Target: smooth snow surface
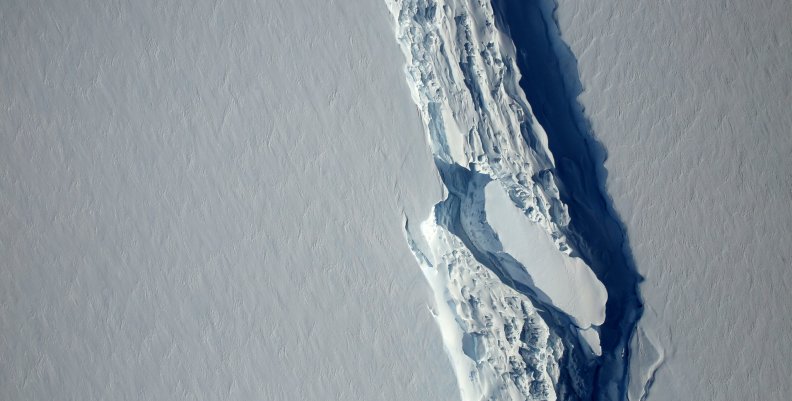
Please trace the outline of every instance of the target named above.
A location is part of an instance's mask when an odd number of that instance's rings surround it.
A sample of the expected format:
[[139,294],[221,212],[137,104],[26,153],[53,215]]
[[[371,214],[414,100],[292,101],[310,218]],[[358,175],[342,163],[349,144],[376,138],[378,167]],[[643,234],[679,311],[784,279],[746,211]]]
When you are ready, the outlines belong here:
[[557,15],[562,35],[574,54],[584,90],[579,97],[590,118],[593,131],[607,150],[607,191],[626,226],[637,267],[645,277],[641,290],[647,308],[634,341],[633,380],[651,379],[655,367],[659,366],[647,396],[642,385],[631,384],[631,401],[726,400],[788,400],[792,391],[792,262],[792,47],[792,2],[785,0],[683,2],[679,1],[573,0],[560,2]]
[[[217,1],[11,0],[0,4],[0,398],[4,400],[416,400],[458,400],[456,384],[436,325],[426,305],[433,297],[400,231],[404,214],[418,222],[442,195],[418,116],[403,79],[403,59],[392,34],[387,7],[373,1]],[[531,317],[531,311],[516,310],[514,316]]]

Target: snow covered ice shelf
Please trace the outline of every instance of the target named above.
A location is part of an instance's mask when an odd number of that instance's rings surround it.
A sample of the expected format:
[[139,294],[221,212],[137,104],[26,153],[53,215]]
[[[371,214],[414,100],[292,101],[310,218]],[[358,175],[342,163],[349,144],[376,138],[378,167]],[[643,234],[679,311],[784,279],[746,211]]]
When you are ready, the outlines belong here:
[[[676,3],[572,0],[558,5],[559,32],[551,20],[554,2],[444,0],[215,2],[9,1],[0,6],[0,296],[0,399],[143,399],[456,400],[520,400],[615,399],[627,393],[637,401],[654,378],[648,400],[785,400],[790,392],[790,242],[792,183],[792,56],[791,7],[787,1]],[[603,161],[571,133],[581,112],[571,101],[579,95],[594,134],[608,152],[606,189],[613,202],[590,203],[606,170],[579,176]],[[633,274],[608,274],[607,265],[623,269],[632,262],[622,253],[623,236],[609,206],[624,218],[648,310],[626,349],[638,309]],[[559,41],[531,42],[533,28],[557,35]],[[531,61],[558,57],[557,70],[537,68]],[[509,23],[524,12],[539,18]],[[552,112],[573,106],[569,116]]]
[[367,1],[63,1],[11,0],[0,4],[0,337],[0,400],[457,400],[454,375],[443,352],[440,334],[426,306],[432,296],[400,232],[403,215],[421,219],[442,194],[401,69],[403,59],[390,29],[388,12],[382,3]]

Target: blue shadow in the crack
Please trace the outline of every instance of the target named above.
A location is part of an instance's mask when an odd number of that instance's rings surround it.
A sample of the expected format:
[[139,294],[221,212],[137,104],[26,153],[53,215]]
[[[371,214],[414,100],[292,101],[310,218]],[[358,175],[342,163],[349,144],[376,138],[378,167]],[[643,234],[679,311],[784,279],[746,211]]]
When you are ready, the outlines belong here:
[[642,277],[637,273],[628,245],[626,233],[605,192],[605,149],[595,139],[583,108],[576,99],[583,89],[578,74],[576,59],[560,36],[553,14],[556,5],[554,0],[493,0],[501,29],[510,34],[517,50],[517,64],[522,75],[520,83],[537,119],[547,132],[549,148],[556,161],[556,171],[562,200],[568,205],[571,222],[566,233],[582,258],[586,260],[607,288],[609,297],[606,309],[606,320],[601,329],[602,356],[594,368],[590,399],[596,400],[625,400],[629,366],[629,341],[643,309],[637,287]]

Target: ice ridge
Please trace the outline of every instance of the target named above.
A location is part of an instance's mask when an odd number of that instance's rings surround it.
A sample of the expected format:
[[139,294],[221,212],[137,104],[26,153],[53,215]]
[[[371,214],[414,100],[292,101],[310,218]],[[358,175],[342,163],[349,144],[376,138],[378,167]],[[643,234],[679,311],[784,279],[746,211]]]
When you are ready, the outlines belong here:
[[405,227],[408,242],[435,294],[435,314],[443,336],[444,343],[455,370],[463,400],[590,400],[604,383],[598,373],[602,366],[602,344],[611,344],[599,335],[606,321],[607,289],[587,261],[584,244],[570,229],[571,217],[557,184],[556,167],[547,136],[526,99],[520,81],[514,43],[496,24],[496,13],[489,1],[441,0],[385,0],[394,18],[396,37],[405,56],[407,78],[413,99],[420,111],[434,158],[447,194],[416,233]]

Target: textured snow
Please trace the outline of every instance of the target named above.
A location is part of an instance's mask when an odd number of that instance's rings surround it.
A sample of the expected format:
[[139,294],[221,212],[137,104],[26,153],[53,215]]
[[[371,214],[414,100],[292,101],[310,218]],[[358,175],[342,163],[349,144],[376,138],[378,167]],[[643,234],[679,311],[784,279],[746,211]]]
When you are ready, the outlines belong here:
[[659,366],[647,399],[651,401],[702,400],[787,400],[792,392],[792,318],[792,270],[792,53],[792,3],[786,0],[681,2],[677,1],[560,1],[557,13],[561,32],[577,60],[584,92],[579,97],[591,120],[593,131],[608,151],[606,166],[608,193],[627,228],[637,267],[646,278],[641,290],[647,307],[634,340],[632,401],[645,397],[641,380],[652,379],[653,368]]
[[433,297],[401,233],[403,214],[421,220],[442,194],[414,105],[404,83],[401,54],[393,39],[387,8],[379,2],[318,1],[63,1],[11,0],[0,5],[0,398],[9,400],[456,400],[456,383],[432,315],[426,306]]

